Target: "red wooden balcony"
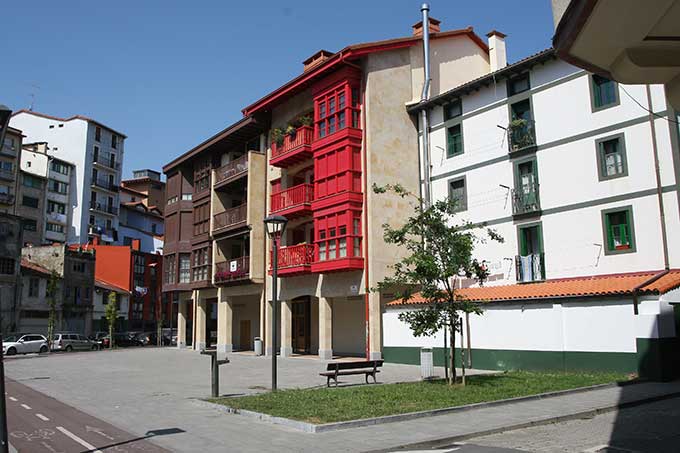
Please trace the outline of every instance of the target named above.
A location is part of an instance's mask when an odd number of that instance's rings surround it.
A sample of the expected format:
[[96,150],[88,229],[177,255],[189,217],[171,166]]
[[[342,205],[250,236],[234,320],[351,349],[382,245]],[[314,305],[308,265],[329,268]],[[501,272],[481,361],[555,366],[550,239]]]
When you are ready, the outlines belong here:
[[272,152],[270,163],[273,166],[284,168],[312,158],[313,155],[311,147],[313,139],[313,128],[310,126],[300,126],[294,136],[286,135],[281,145],[274,143],[271,144]]
[[270,212],[285,216],[289,219],[300,217],[311,214],[311,204],[314,198],[314,188],[312,184],[302,184],[271,194],[271,203]]
[[233,181],[246,174],[248,170],[248,155],[247,153],[242,156],[220,167],[215,170],[215,179],[214,184],[215,188],[223,186]]
[[[310,244],[299,244],[280,248],[278,254],[278,276],[291,276],[303,274],[311,272],[311,265],[314,259],[314,245]],[[271,273],[271,263],[273,263],[273,259],[270,259],[270,275]],[[273,253],[270,253],[270,257],[273,257]]]
[[247,204],[245,204],[229,209],[214,216],[213,229],[213,233],[220,233],[244,226],[245,226],[247,218]]
[[215,270],[214,279],[216,284],[225,284],[233,282],[241,282],[249,279],[249,256],[240,257],[215,264]]

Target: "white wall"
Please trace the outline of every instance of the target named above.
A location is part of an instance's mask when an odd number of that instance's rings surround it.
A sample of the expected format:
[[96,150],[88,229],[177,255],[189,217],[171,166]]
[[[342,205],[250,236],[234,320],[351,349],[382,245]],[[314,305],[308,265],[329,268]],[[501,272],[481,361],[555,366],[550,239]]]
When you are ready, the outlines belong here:
[[20,169],[25,172],[45,178],[47,176],[48,162],[48,155],[39,152],[35,152],[24,149],[22,149],[21,156]]

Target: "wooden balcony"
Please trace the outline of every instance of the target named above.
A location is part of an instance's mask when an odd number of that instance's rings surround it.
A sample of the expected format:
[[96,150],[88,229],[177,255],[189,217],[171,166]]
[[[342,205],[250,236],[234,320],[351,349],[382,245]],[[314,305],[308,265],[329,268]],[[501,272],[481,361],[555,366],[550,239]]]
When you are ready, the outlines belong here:
[[272,152],[270,161],[270,165],[282,168],[288,167],[303,161],[312,159],[313,154],[311,147],[313,139],[313,128],[310,126],[302,126],[297,129],[295,135],[286,135],[281,145],[274,143],[271,144]]
[[298,217],[306,216],[311,214],[311,204],[314,198],[314,188],[312,184],[302,184],[271,194],[271,201],[270,212],[287,217],[289,220]]
[[[278,252],[278,273],[279,277],[300,275],[311,272],[311,265],[314,259],[314,251],[315,249],[313,244],[300,244],[286,247],[281,247]],[[271,264],[274,260],[270,258],[270,275],[271,273]],[[270,254],[273,259],[273,251]]]
[[248,152],[242,156],[220,167],[215,170],[215,176],[214,185],[215,189],[225,186],[234,181],[246,175],[248,171]]
[[214,280],[215,284],[226,284],[243,282],[249,280],[250,276],[250,256],[244,256],[215,264],[215,269]]
[[247,204],[243,203],[242,205],[229,209],[215,215],[214,214],[213,227],[213,234],[219,234],[223,233],[246,226],[247,216]]

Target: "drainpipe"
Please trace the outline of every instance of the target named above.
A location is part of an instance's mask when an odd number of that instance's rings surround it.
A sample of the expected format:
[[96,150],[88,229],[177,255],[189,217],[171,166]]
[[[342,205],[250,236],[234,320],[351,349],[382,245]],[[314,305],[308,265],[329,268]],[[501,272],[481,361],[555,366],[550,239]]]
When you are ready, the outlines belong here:
[[[431,200],[431,183],[430,179],[431,167],[430,154],[429,131],[429,111],[426,107],[420,111],[423,139],[424,189],[424,197],[425,205],[429,207]],[[429,5],[425,2],[421,8],[422,16],[423,38],[423,53],[424,75],[424,81],[421,96],[421,102],[429,100],[429,91],[431,79],[430,70],[429,13]]]
[[664,261],[664,269],[667,270],[670,268],[669,263],[669,257],[667,235],[665,216],[660,169],[658,151],[658,147],[656,135],[655,121],[650,85],[646,85],[646,92],[647,96],[652,143],[657,194],[659,210],[662,238],[662,242]]
[[659,272],[635,287],[633,290],[634,314],[638,316],[639,312],[638,305],[639,291],[646,286],[653,283],[662,277],[670,272],[670,269],[666,269],[663,271]]

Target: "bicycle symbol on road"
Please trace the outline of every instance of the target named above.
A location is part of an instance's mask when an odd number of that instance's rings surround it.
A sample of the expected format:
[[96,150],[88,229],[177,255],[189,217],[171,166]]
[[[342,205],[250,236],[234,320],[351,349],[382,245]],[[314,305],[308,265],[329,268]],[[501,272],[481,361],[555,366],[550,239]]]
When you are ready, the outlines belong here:
[[14,431],[10,433],[10,436],[30,442],[34,440],[49,440],[55,433],[55,431],[50,429],[39,429],[29,433],[22,431]]

